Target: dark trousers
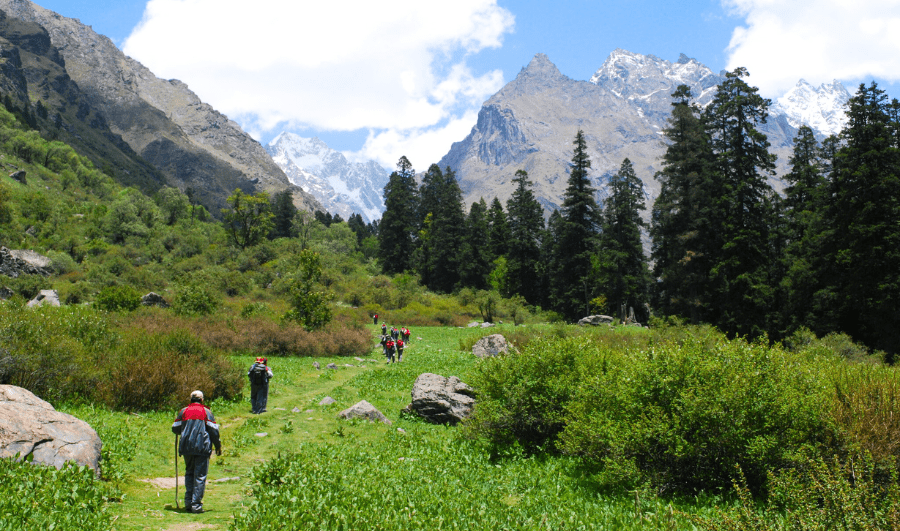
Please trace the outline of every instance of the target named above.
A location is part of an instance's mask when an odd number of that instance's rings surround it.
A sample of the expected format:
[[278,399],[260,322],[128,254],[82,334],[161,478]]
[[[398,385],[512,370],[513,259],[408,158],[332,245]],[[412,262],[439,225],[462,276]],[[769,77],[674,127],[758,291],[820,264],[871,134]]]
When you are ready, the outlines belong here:
[[266,411],[269,384],[268,383],[262,384],[251,384],[251,395],[252,413],[259,414]]
[[185,506],[188,511],[196,511],[202,509],[202,499],[204,495],[210,456],[202,455],[184,455],[185,465],[184,483],[185,485]]

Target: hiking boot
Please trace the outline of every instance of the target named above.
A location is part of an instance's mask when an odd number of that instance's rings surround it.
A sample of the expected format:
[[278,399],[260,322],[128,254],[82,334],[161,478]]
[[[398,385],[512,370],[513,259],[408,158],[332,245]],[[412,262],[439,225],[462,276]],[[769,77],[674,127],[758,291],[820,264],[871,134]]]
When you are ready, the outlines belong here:
[[192,508],[190,512],[194,514],[201,514],[205,512],[202,506],[196,506]]

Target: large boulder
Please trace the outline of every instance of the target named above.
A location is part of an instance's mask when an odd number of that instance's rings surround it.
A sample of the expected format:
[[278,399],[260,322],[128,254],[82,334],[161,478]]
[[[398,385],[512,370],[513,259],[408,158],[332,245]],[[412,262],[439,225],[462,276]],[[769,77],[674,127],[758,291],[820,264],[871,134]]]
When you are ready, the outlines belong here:
[[145,306],[155,306],[163,308],[169,308],[170,306],[168,302],[160,295],[154,292],[150,292],[145,295],[141,298],[141,304]]
[[508,342],[502,334],[494,334],[492,335],[486,336],[477,341],[473,347],[472,351],[475,356],[481,358],[497,356],[508,352]]
[[61,305],[58,294],[56,290],[41,290],[36,297],[27,303],[27,307],[31,307],[45,305],[58,307]]
[[611,316],[601,315],[593,315],[582,318],[578,321],[578,325],[582,326],[589,325],[594,326],[598,326],[604,324],[609,324],[613,323],[613,319]]
[[411,393],[412,401],[403,411],[407,413],[413,413],[429,422],[437,424],[449,424],[454,425],[471,414],[475,403],[475,393],[470,387],[454,376],[448,377],[430,373],[423,373],[416,379]]
[[371,422],[379,421],[389,425],[393,423],[371,404],[364,399],[353,406],[340,412],[338,416],[345,419],[364,418]]
[[20,454],[20,459],[33,454],[33,462],[54,466],[60,468],[68,461],[91,467],[99,477],[100,471],[101,440],[95,431],[85,422],[70,415],[56,411],[51,404],[37,397],[26,389],[9,385],[0,385],[0,458],[10,458]]
[[12,278],[16,278],[20,275],[25,274],[33,274],[47,276],[51,274],[49,267],[50,263],[50,259],[33,251],[13,250],[0,246],[0,275],[4,275]]

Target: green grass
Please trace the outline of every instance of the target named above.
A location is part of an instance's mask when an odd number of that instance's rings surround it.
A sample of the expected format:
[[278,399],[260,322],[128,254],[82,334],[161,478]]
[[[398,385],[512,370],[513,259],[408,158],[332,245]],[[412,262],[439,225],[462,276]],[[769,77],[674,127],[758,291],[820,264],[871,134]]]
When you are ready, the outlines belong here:
[[[59,406],[94,425],[104,440],[106,511],[115,530],[181,529],[198,522],[222,530],[295,528],[330,529],[692,529],[684,514],[708,514],[713,504],[705,500],[676,503],[643,496],[636,501],[632,494],[610,497],[597,494],[580,479],[571,459],[516,457],[493,463],[482,448],[460,437],[458,430],[400,417],[400,410],[409,403],[412,384],[417,376],[426,371],[466,379],[477,362],[469,352],[458,351],[460,340],[474,331],[449,327],[416,327],[402,364],[385,364],[373,328],[373,348],[362,363],[352,358],[271,358],[275,377],[271,383],[267,414],[251,416],[248,396],[236,401],[217,401],[210,404],[221,426],[223,456],[212,456],[203,515],[191,515],[175,508],[175,490],[159,488],[143,480],[174,476],[174,435],[169,430],[175,411],[128,414],[82,405]],[[394,422],[390,425],[338,420],[336,413],[365,398]],[[337,403],[323,407],[317,402],[330,395]],[[242,356],[239,365],[250,367],[252,356]],[[324,367],[333,362],[340,368],[331,371]],[[490,331],[510,331],[510,324]],[[313,361],[318,361],[323,370],[313,369]],[[179,473],[183,473],[183,460],[178,460]]]

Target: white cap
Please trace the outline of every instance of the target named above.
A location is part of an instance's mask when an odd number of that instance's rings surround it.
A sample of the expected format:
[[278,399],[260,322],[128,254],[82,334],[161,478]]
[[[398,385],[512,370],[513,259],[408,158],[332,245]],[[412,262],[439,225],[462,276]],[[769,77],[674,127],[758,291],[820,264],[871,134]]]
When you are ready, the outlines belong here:
[[191,393],[191,399],[195,399],[196,398],[202,401],[204,398],[202,391],[198,390],[196,390]]

